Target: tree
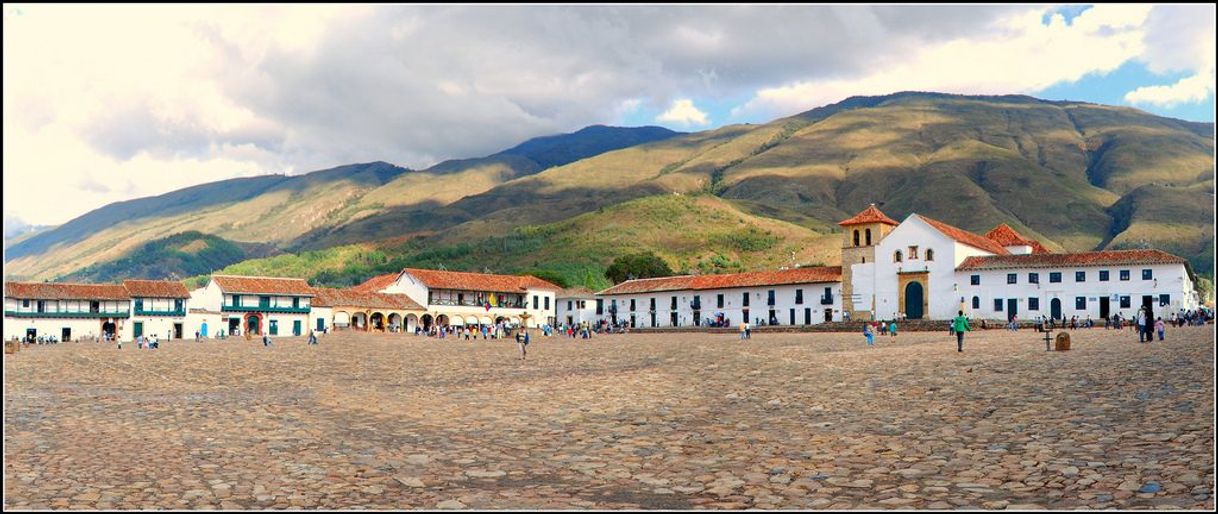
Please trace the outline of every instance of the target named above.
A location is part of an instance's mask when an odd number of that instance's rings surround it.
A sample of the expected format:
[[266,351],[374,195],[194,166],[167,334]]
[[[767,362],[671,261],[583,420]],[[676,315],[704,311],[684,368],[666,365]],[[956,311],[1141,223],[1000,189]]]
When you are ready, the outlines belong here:
[[648,278],[670,276],[674,273],[667,263],[652,251],[618,256],[605,272],[605,276],[615,284],[631,279]]

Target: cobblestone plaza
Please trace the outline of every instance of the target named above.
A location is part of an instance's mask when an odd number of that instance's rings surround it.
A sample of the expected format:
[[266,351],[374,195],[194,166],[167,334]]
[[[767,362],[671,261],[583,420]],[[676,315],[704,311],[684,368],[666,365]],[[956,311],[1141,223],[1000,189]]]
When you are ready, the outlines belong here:
[[980,331],[969,334],[962,354],[946,332],[877,336],[876,347],[864,347],[862,334],[759,333],[745,343],[732,334],[671,333],[600,336],[590,340],[535,337],[526,362],[518,361],[514,343],[352,333],[329,333],[317,347],[286,337],[268,349],[256,341],[166,342],[159,351],[76,343],[32,347],[4,357],[5,508],[246,508],[550,508],[1021,508],[1214,508],[1214,327],[1169,329],[1166,343],[1139,344],[1133,331],[1072,330],[1073,350],[1049,353],[1036,332]]

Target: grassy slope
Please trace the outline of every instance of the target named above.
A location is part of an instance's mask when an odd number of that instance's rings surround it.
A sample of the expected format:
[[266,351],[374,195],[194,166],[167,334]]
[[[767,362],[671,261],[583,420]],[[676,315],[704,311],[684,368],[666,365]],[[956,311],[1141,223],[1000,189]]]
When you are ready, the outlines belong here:
[[223,269],[223,273],[259,273],[315,279],[318,284],[351,285],[379,273],[399,270],[405,266],[444,267],[450,270],[488,271],[510,273],[545,272],[560,275],[567,284],[599,289],[609,285],[602,273],[617,255],[644,250],[655,250],[676,270],[716,271],[715,262],[721,263],[720,271],[767,268],[790,264],[792,250],[798,263],[837,263],[840,241],[837,235],[826,235],[790,223],[749,214],[729,201],[709,195],[665,195],[640,198],[550,224],[520,226],[508,232],[477,240],[451,244],[438,243],[438,238],[425,238],[377,251],[355,245],[316,252],[248,261]]

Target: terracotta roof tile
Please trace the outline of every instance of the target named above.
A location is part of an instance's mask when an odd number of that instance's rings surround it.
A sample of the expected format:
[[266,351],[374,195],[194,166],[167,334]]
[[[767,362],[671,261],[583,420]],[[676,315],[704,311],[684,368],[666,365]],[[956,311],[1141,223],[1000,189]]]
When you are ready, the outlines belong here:
[[395,282],[401,272],[379,275],[371,278],[362,283],[352,287],[352,290],[364,292],[379,292]]
[[212,278],[223,291],[229,293],[272,294],[303,296],[313,296],[313,290],[304,279],[292,278],[264,277],[220,275],[213,275]]
[[630,280],[596,293],[598,295],[631,294],[681,290],[701,290],[812,283],[837,282],[841,281],[841,267],[808,267],[783,270],[711,275],[689,275]]
[[883,213],[873,204],[872,204],[864,210],[852,217],[838,223],[841,226],[845,226],[870,223],[882,223],[894,226],[898,225],[898,222],[890,218]]
[[569,288],[563,289],[556,294],[556,298],[590,298],[596,293],[589,289],[582,287],[575,287],[573,288]]
[[1147,249],[1135,249],[1133,250],[1118,250],[1057,254],[1006,255],[1000,256],[977,256],[966,258],[956,269],[961,271],[970,270],[1063,267],[1127,265],[1152,264],[1187,264],[1185,259],[1159,250]]
[[123,285],[127,290],[130,296],[134,297],[157,298],[171,298],[178,299],[191,297],[184,283],[177,281],[149,280],[138,280],[132,279],[123,281]]
[[130,300],[130,295],[124,286],[116,284],[43,283],[19,282],[6,282],[5,287],[5,298],[46,300],[67,299],[90,300]]
[[319,287],[314,289],[315,297],[311,305],[319,307],[353,307],[394,310],[407,310],[422,311],[426,310],[407,296],[402,294],[394,294],[356,291],[352,288],[343,289]]
[[1008,255],[1009,253],[1003,246],[994,241],[981,236],[930,218],[922,215],[916,215],[921,219],[946,236],[958,242],[998,255]]
[[1032,254],[1041,254],[1050,253],[1041,243],[1033,239],[1025,238],[1005,223],[997,226],[989,232],[985,234],[986,238],[996,242],[1004,247],[1009,246],[1024,245],[1032,247]]
[[521,292],[530,289],[538,289],[558,291],[562,289],[551,283],[532,276],[506,275],[407,268],[402,270],[417,278],[429,288],[497,292]]

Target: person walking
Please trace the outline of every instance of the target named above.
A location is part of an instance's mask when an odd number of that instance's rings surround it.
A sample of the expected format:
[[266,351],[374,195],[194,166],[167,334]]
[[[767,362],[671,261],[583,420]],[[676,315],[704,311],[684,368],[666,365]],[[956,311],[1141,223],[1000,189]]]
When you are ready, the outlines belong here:
[[523,329],[516,332],[516,341],[518,345],[519,353],[519,360],[525,360],[527,355],[526,349],[528,342],[527,337]]
[[1146,334],[1146,325],[1147,321],[1144,307],[1138,309],[1136,320],[1137,329],[1140,343],[1144,343]]
[[869,322],[864,322],[863,329],[863,334],[865,338],[867,346],[874,346],[874,335],[872,331],[872,324]]
[[1158,339],[1161,343],[1164,339],[1165,329],[1166,325],[1163,319],[1159,317],[1156,322],[1154,326],[1156,331],[1158,335]]
[[308,340],[307,339],[308,345],[316,345],[318,344],[318,340],[316,336],[316,331],[312,330],[310,330]]
[[893,320],[889,325],[889,333],[891,337],[896,337],[897,335],[897,325],[896,320]]
[[962,352],[964,336],[964,332],[971,330],[968,320],[963,314],[962,310],[958,312],[958,316],[953,321],[953,329],[957,338],[958,352]]

